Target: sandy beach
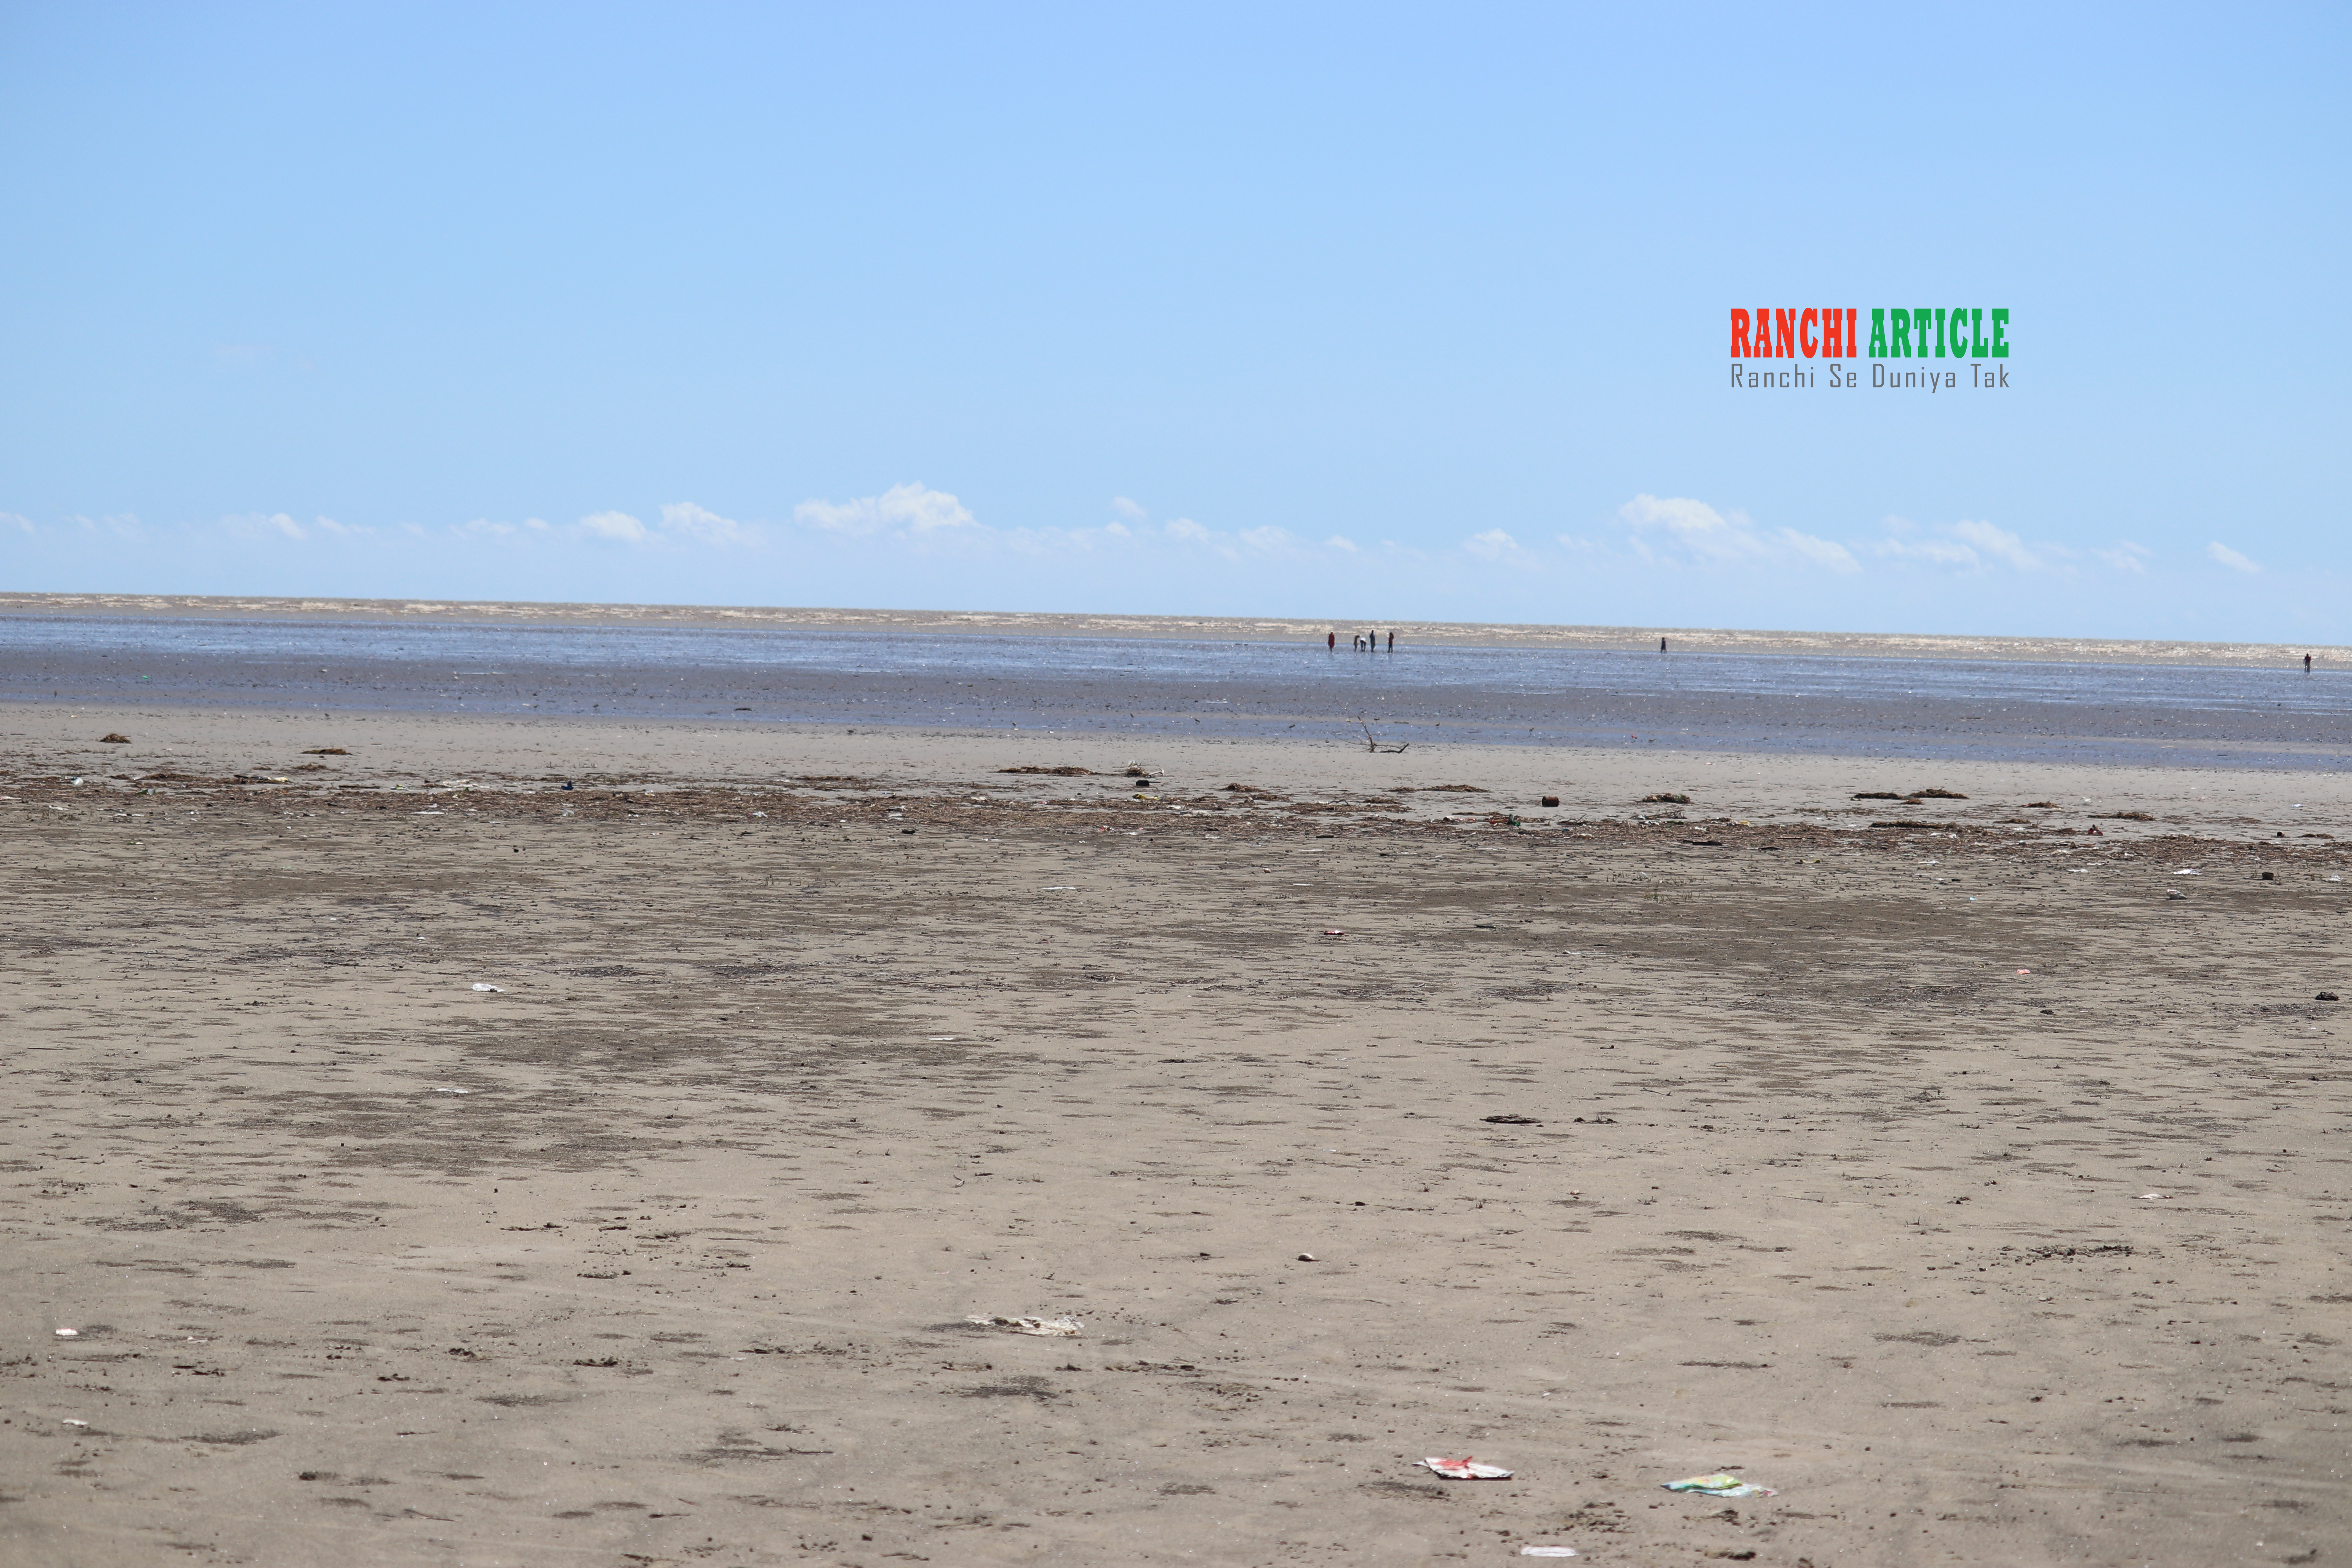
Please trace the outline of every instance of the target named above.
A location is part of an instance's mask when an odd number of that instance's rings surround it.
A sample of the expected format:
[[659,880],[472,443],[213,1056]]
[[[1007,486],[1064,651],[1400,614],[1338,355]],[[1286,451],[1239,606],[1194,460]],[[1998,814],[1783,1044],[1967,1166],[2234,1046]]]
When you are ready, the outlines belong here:
[[[1128,1563],[1499,1563],[1554,1542],[1605,1565],[2330,1563],[2346,1544],[2350,1087],[2341,1046],[2352,788],[2341,773],[2115,768],[1467,746],[1377,754],[1332,743],[61,705],[1,711],[0,854],[9,897],[0,998],[16,1089],[6,1109],[0,1563],[32,1564]],[[1778,1491],[1730,1500],[1660,1488],[1717,1470]],[[1472,1454],[1508,1479],[1446,1481],[1419,1461]],[[985,1316],[1076,1320],[1069,1337],[971,1322]]]

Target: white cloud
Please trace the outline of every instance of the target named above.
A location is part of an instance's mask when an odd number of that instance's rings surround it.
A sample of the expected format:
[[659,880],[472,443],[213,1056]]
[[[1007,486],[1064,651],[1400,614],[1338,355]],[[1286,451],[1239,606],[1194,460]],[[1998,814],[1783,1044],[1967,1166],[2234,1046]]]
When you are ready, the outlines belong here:
[[2092,552],[2116,569],[2142,574],[2146,573],[2145,558],[2153,553],[2147,548],[2128,541],[2123,541],[2114,550],[2096,550]]
[[1204,553],[1236,565],[1255,558],[1311,559],[1319,554],[1354,555],[1359,550],[1353,542],[1336,534],[1318,545],[1275,523],[1229,532],[1213,529],[1190,518],[1177,517],[1155,526],[1147,509],[1123,496],[1112,503],[1125,521],[1114,521],[1097,528],[993,530],[975,522],[966,536],[976,543],[1042,556],[1115,547],[1146,560],[1156,548],[1176,547],[1190,554]]
[[1269,553],[1295,554],[1298,552],[1297,541],[1285,530],[1277,526],[1267,525],[1242,531],[1237,536],[1241,542],[1255,550]]
[[10,513],[0,513],[0,526],[12,527],[24,533],[30,534],[37,531],[34,523],[28,519],[19,514]]
[[2262,573],[2263,569],[2261,565],[2244,555],[2215,541],[2208,545],[2207,553],[2212,560],[2234,570],[2251,574]]
[[1518,551],[1517,541],[1506,531],[1494,529],[1472,536],[1464,542],[1463,548],[1475,558],[1490,562],[1499,561]]
[[[271,514],[255,512],[225,516],[220,525],[231,537],[247,541],[283,539],[301,542],[316,536],[352,539],[372,536],[376,530],[369,526],[346,524],[329,517],[316,516],[307,525],[282,512]],[[120,533],[122,520],[108,519],[105,522],[115,525]],[[129,520],[135,529],[135,520]],[[89,520],[81,520],[88,527]]]
[[232,535],[245,539],[278,537],[301,541],[309,536],[302,525],[285,513],[265,514],[256,512],[232,515],[223,519],[223,525]]
[[1953,525],[1952,533],[1986,554],[2007,562],[2020,572],[2041,571],[2043,563],[2024,546],[2019,536],[1987,522],[1963,521]]
[[887,531],[920,536],[943,531],[979,527],[975,520],[954,495],[933,490],[918,482],[898,484],[877,497],[860,498],[843,504],[823,500],[805,500],[794,509],[795,521],[831,531],[855,535],[869,535]]
[[1919,560],[1934,564],[1971,570],[1980,568],[1983,563],[1972,548],[1945,539],[1901,537],[1917,532],[1916,526],[1900,519],[1889,519],[1889,527],[1896,531],[1899,537],[1874,542],[1868,547],[1873,554],[1886,558]]
[[[1867,543],[1868,553],[1890,560],[1911,560],[1956,570],[1977,572],[2002,563],[2020,573],[2052,571],[2052,557],[2063,561],[2079,559],[2078,552],[2044,542],[2028,546],[2018,535],[1988,522],[1969,521],[1927,529],[1898,516],[1885,520],[1889,537]],[[2102,558],[2115,561],[2115,553],[2101,552]]]
[[[1661,498],[1643,493],[1619,510],[1621,519],[1636,531],[1635,549],[1646,558],[1654,559],[1643,535],[1663,535],[1666,543],[1700,561],[1722,563],[1794,555],[1843,574],[1861,571],[1859,563],[1846,546],[1784,526],[1765,533],[1745,514],[1736,510],[1727,513],[1692,498]],[[1559,542],[1572,549],[1590,550],[1589,542],[1563,534]]]
[[[635,544],[661,542],[691,542],[722,546],[759,543],[760,531],[687,501],[662,505],[659,525],[650,526],[631,514],[613,509],[582,517],[574,532],[583,537]],[[542,519],[532,517],[517,523],[478,519],[453,529],[459,535],[477,537],[549,537],[559,531]]]
[[[1167,537],[1194,548],[1205,550],[1228,562],[1239,564],[1243,558],[1243,544],[1260,551],[1279,550],[1287,537],[1279,528],[1255,530],[1239,538],[1206,527],[1189,518],[1177,518],[1165,524],[1162,531]],[[1053,532],[1037,535],[1040,544],[1049,544],[1072,537]]]
[[661,510],[661,528],[666,534],[694,539],[706,543],[726,546],[757,542],[757,532],[732,520],[719,516],[693,502],[664,504]]
[[1637,531],[1663,530],[1668,539],[1696,555],[1719,562],[1767,553],[1769,546],[1756,534],[1747,515],[1736,511],[1727,516],[1703,502],[1688,498],[1660,498],[1643,493],[1619,510],[1621,518]]
[[[876,495],[840,501],[813,498],[795,508],[790,523],[738,521],[689,500],[664,503],[652,521],[619,509],[594,511],[560,527],[536,516],[515,521],[483,517],[450,523],[350,524],[324,516],[301,521],[286,512],[250,512],[223,517],[216,526],[228,536],[250,542],[290,541],[322,549],[330,540],[433,541],[514,547],[542,541],[551,548],[616,545],[670,553],[769,546],[795,531],[835,536],[844,545],[907,546],[953,542],[949,547],[964,555],[1117,559],[1145,566],[1220,562],[1237,566],[1264,562],[1336,562],[1360,556],[1365,547],[1337,532],[1318,542],[1275,522],[1224,531],[1183,516],[1160,521],[1130,497],[1113,498],[1118,519],[1091,527],[992,528],[978,521],[955,495],[909,481]],[[140,520],[127,515],[71,520],[85,533],[137,537]],[[40,532],[33,520],[0,510],[0,537]],[[1473,552],[1517,552],[1517,542],[1498,529],[1471,542]],[[1404,548],[1391,542],[1382,548],[1393,554]]]
[[1783,543],[1816,563],[1843,574],[1858,573],[1862,568],[1846,546],[1783,527],[1777,531]]
[[649,531],[643,523],[634,517],[616,510],[608,510],[589,515],[581,519],[579,527],[587,533],[601,538],[635,542],[644,541],[650,537]]

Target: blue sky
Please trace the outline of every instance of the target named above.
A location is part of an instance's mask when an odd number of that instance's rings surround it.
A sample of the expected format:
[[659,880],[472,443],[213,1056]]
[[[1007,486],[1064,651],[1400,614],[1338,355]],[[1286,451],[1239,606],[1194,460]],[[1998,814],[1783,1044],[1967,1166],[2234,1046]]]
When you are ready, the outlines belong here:
[[[2336,326],[2345,306],[2352,15],[2340,6],[1815,9],[1341,5],[824,6],[0,5],[0,587],[1140,611],[2343,641],[2351,414]],[[2005,392],[1731,391],[1730,306],[2007,307],[2015,347]]]

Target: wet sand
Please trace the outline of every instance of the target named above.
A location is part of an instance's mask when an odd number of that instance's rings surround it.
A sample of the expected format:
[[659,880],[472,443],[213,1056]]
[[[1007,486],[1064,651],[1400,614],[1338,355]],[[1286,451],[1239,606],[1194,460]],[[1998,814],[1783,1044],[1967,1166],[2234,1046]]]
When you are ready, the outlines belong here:
[[[1601,1564],[2325,1563],[2345,1542],[2347,1089],[2339,1019],[2351,824],[2340,775],[1838,761],[1464,747],[1375,755],[1329,745],[464,718],[12,708],[0,838],[11,897],[0,995],[10,1049],[0,1562],[35,1563],[1500,1563],[1554,1541]],[[1666,1494],[1659,1482],[1727,1468],[1780,1492],[1735,1501]],[[967,1324],[969,1314],[1075,1315],[1079,1336],[1039,1339]],[[1442,1482],[1414,1461],[1467,1452],[1515,1469],[1508,1481]],[[1969,798],[1854,799],[1936,786]]]
[[694,721],[856,730],[1009,731],[1112,740],[1121,735],[1316,743],[1377,737],[1385,747],[1519,745],[1549,750],[1668,749],[1910,761],[1924,767],[1974,761],[2315,773],[2345,769],[2352,750],[2352,691],[2334,668],[2201,665],[2148,658],[2113,662],[1745,651],[1706,653],[1404,644],[1397,654],[1328,653],[1322,640],[844,629],[388,620],[352,616],[213,617],[114,615],[0,616],[0,706],[278,710],[326,716],[422,713],[588,718],[603,724]]
[[[871,608],[572,604],[568,603],[16,592],[0,594],[0,616],[108,616],[136,618],[280,619],[551,626],[626,626],[1271,641],[1321,642],[1328,634],[1375,629],[1370,621],[1258,616],[1189,616],[1002,611],[937,611]],[[1396,621],[1378,623],[1405,646],[1647,650],[1664,636],[1675,650],[1712,653],[2163,664],[2286,669],[2315,653],[2324,664],[2340,664],[2341,647],[2156,639],[2075,638],[1656,626],[1639,627]]]

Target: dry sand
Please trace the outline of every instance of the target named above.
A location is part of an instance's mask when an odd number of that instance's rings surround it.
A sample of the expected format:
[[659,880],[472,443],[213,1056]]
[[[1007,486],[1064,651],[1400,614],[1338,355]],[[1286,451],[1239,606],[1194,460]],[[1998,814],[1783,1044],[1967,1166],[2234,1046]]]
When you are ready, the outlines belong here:
[[[0,1000],[8,1053],[0,1560],[19,1564],[1498,1563],[1552,1541],[1599,1564],[2205,1563],[2334,1562],[2344,1551],[2352,1175],[2338,1005],[2351,886],[2341,776],[2008,767],[1907,771],[1811,759],[1339,748],[469,720],[37,709],[8,711],[0,840],[9,897]],[[1666,1494],[1659,1482],[1727,1468],[1780,1493],[1735,1501]],[[1468,1452],[1517,1470],[1505,1481],[1442,1482],[1414,1462]],[[968,1314],[1075,1315],[1076,1339],[971,1327]],[[1154,781],[995,771],[1139,763]],[[1853,803],[1853,792],[1933,784],[1969,799]]]

